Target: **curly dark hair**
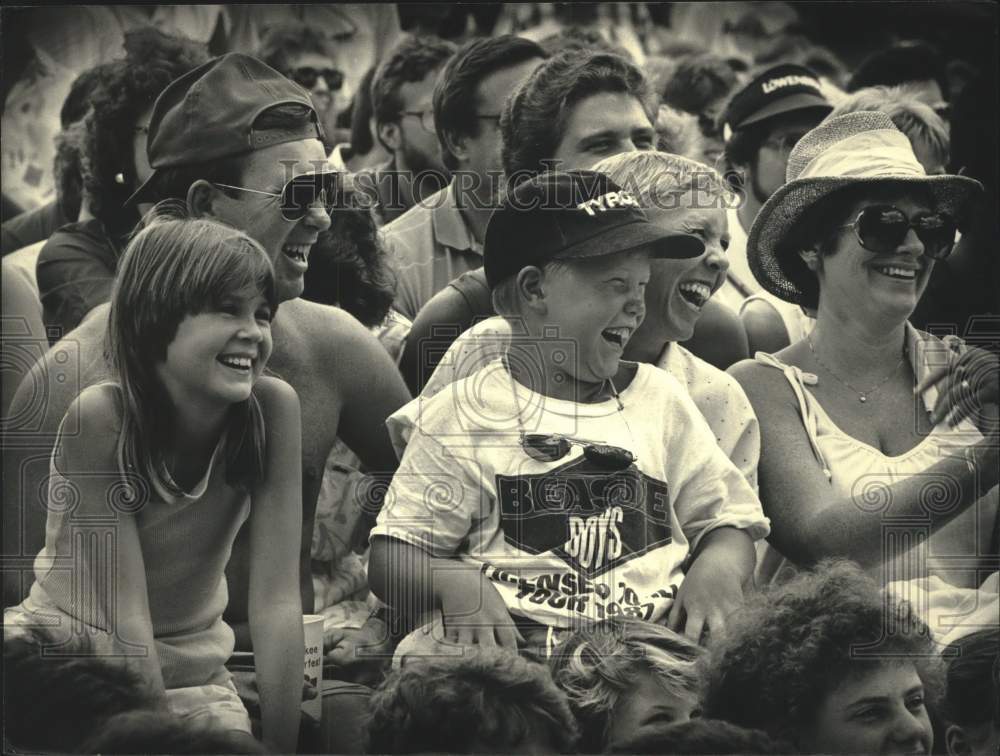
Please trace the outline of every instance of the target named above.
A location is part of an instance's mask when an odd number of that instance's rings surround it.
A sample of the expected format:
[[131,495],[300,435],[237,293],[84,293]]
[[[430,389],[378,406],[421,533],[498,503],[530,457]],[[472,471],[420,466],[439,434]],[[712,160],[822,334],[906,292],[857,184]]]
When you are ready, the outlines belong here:
[[400,88],[407,83],[421,82],[431,73],[438,70],[456,51],[455,44],[438,39],[405,36],[389,53],[386,58],[377,68],[371,83],[372,104],[377,136],[379,124],[395,122],[398,118],[403,105],[400,99]]
[[874,668],[888,660],[904,658],[914,664],[930,699],[941,689],[942,668],[931,633],[909,603],[896,600],[852,562],[827,560],[785,585],[769,589],[748,600],[747,604],[730,618],[725,635],[710,643],[703,703],[705,716],[725,720],[743,727],[763,730],[773,737],[806,731],[825,697],[847,678]]
[[656,121],[656,110],[644,75],[639,68],[618,55],[601,52],[586,54],[571,49],[541,64],[505,104],[500,122],[502,140],[501,157],[507,176],[523,178],[544,171],[548,160],[553,158],[563,137],[572,107],[587,97],[604,92],[625,93],[633,96],[641,102],[652,125]]
[[458,168],[458,162],[450,150],[445,133],[455,136],[477,136],[482,122],[476,117],[477,107],[477,88],[485,78],[499,71],[536,58],[543,59],[548,57],[542,47],[530,40],[512,35],[503,35],[496,37],[475,39],[463,46],[445,65],[438,79],[433,98],[435,123],[444,164],[451,170]]
[[331,213],[331,227],[321,233],[311,252],[302,297],[313,302],[338,306],[350,313],[368,328],[382,323],[387,315],[395,295],[396,280],[377,235],[377,230],[371,214],[366,209],[342,208]]
[[84,192],[92,213],[113,235],[123,234],[133,227],[139,218],[133,208],[124,208],[125,202],[137,186],[136,173],[132,151],[136,121],[170,82],[208,60],[208,54],[204,46],[190,40],[166,34],[152,27],[130,31],[125,39],[126,58],[99,66],[98,79],[91,94],[93,106],[85,119],[87,133],[82,146]]
[[547,730],[551,743],[562,752],[569,752],[576,740],[577,729],[565,697],[555,685],[545,667],[506,650],[484,648],[461,657],[414,659],[391,675],[371,696],[367,752],[396,754],[438,752],[467,753],[478,742],[496,753],[517,748],[541,726]]

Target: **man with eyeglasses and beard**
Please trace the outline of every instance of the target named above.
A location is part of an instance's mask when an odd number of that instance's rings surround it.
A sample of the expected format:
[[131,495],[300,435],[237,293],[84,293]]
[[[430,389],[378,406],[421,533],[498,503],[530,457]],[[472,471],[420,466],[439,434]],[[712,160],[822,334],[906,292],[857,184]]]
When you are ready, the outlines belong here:
[[747,259],[746,234],[759,210],[771,195],[785,183],[785,172],[789,153],[802,136],[817,125],[833,108],[822,92],[818,76],[808,68],[793,64],[783,64],[765,69],[731,96],[722,118],[726,172],[731,184],[743,196],[739,209],[729,210],[729,230],[732,238],[728,251],[730,266],[727,282],[716,295],[720,302],[739,312],[745,299],[763,290],[750,271]]
[[432,96],[438,72],[455,51],[455,46],[446,41],[406,37],[395,47],[377,69],[371,84],[376,138],[391,155],[389,162],[370,172],[361,172],[352,177],[358,198],[365,197],[379,226],[390,222],[424,199],[444,188],[448,182],[448,173],[440,158],[437,136],[435,131]]
[[482,245],[487,223],[497,204],[502,169],[500,159],[500,115],[507,97],[547,56],[536,42],[512,35],[471,40],[450,59],[437,79],[433,95],[434,115],[443,164],[455,173],[448,187],[382,228],[382,240],[397,270],[397,291],[394,308],[412,320],[427,301],[456,277],[483,264]]

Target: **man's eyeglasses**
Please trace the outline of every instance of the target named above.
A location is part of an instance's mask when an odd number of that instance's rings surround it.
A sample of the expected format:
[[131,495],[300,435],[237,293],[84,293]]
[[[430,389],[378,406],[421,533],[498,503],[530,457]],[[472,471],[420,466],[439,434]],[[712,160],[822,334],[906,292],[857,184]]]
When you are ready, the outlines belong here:
[[324,68],[320,69],[309,66],[305,66],[291,70],[287,76],[300,85],[309,90],[313,89],[317,83],[320,76],[324,79],[328,88],[332,91],[336,91],[340,90],[344,82],[344,73],[336,69],[330,68]]
[[405,116],[413,116],[419,118],[422,128],[429,133],[434,134],[435,133],[435,123],[433,110],[427,110],[423,111],[400,111],[400,115]]
[[322,203],[327,213],[331,212],[338,202],[339,172],[323,172],[302,174],[293,178],[277,193],[213,182],[217,186],[224,188],[279,198],[283,218],[291,222],[297,222],[306,216],[310,208],[318,202]]
[[912,228],[923,245],[925,256],[940,261],[949,255],[955,242],[956,223],[945,213],[923,213],[911,219],[901,210],[891,205],[874,205],[863,209],[852,223],[840,228],[852,228],[858,241],[867,250],[881,254],[893,254]]
[[556,434],[530,434],[522,433],[520,440],[521,448],[528,456],[537,461],[546,462],[556,461],[566,456],[574,445],[582,447],[584,451],[584,457],[589,461],[608,470],[617,471],[625,470],[638,459],[632,452],[622,448],[606,444],[584,443]]

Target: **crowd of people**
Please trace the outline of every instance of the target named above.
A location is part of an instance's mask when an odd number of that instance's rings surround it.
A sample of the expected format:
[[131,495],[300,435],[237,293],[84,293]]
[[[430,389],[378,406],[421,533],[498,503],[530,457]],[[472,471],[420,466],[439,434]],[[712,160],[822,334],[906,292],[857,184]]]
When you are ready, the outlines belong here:
[[[148,25],[126,31],[122,56],[77,72],[60,111],[51,203],[3,219],[4,750],[64,753],[887,753],[994,754],[1000,752],[1000,354],[997,347],[996,170],[975,103],[997,96],[990,70],[943,57],[926,41],[900,40],[849,64],[796,28],[790,6],[761,2],[703,45],[689,12],[676,3],[675,34],[659,33],[645,3],[593,17],[524,4],[515,12],[466,19],[466,33],[443,34],[443,20],[398,8],[409,28],[364,71],[344,58],[350,35],[293,18],[259,26],[255,46],[227,49]],[[303,681],[305,614],[323,617],[323,676]]]

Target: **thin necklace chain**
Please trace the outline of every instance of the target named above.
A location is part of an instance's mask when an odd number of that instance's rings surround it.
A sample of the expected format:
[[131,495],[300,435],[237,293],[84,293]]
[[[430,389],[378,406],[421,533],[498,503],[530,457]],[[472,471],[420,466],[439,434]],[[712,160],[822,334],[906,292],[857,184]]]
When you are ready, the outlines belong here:
[[[520,401],[517,395],[514,376],[509,364],[505,357],[501,361],[510,382],[515,406],[516,420],[519,433],[523,436],[525,432],[521,418],[521,410]],[[624,414],[624,406],[614,385],[613,380],[609,378],[607,381],[609,385],[612,396],[617,404],[617,414],[622,418],[629,436],[634,445],[634,438],[632,434],[630,426]]]
[[903,354],[898,362],[894,367],[876,386],[869,390],[863,391],[858,389],[839,375],[818,356],[811,339],[811,335],[807,335],[806,340],[812,354],[818,364],[834,377],[839,382],[858,395],[859,401],[863,403],[867,402],[868,398],[874,396],[897,372],[906,359],[907,354],[907,350],[904,346]]

